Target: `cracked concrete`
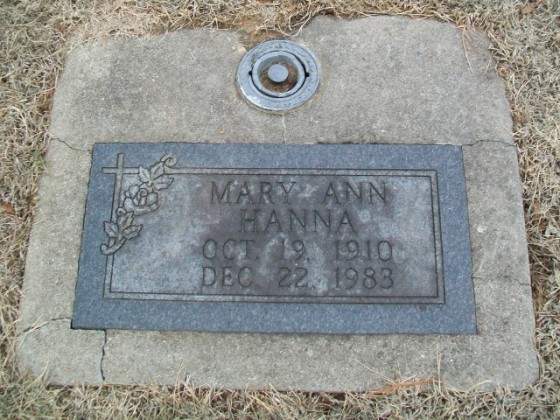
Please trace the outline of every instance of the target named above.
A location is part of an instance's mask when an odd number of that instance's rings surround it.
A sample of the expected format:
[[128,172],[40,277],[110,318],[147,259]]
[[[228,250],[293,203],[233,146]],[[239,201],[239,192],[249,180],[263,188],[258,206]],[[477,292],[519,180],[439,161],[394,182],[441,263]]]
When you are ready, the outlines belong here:
[[[98,43],[72,51],[56,90],[51,131],[59,140],[51,142],[30,241],[18,330],[21,342],[17,352],[21,368],[54,383],[158,383],[171,385],[189,376],[195,383],[237,388],[274,386],[280,389],[292,388],[336,391],[369,389],[382,386],[386,378],[435,377],[454,387],[488,389],[504,384],[516,390],[535,381],[539,373],[533,342],[534,323],[520,185],[508,104],[503,83],[495,73],[484,34],[471,31],[465,46],[459,28],[438,22],[395,17],[371,17],[347,22],[321,17],[312,22],[296,40],[310,47],[319,60],[323,76],[318,94],[306,105],[283,116],[261,112],[247,105],[238,95],[234,84],[236,67],[244,51],[236,33],[224,31],[194,30],[141,39]],[[99,142],[163,142],[167,141],[277,143],[393,143],[454,144],[463,146],[469,213],[478,334],[470,336],[400,335],[356,336],[228,334],[144,331],[74,331],[70,327],[92,144]]]
[[81,383],[100,384],[103,380],[100,374],[101,348],[105,333],[101,331],[92,331],[70,330],[70,320],[55,320],[41,327],[19,336],[17,346],[17,355],[20,369],[53,384]]
[[495,143],[503,145],[509,147],[514,147],[515,149],[515,144],[511,142],[491,139],[480,139],[471,143],[467,143],[462,145],[464,147],[470,147],[479,145],[481,143]]
[[103,331],[104,335],[104,342],[103,342],[101,358],[99,365],[100,374],[102,381],[105,381],[106,377],[104,373],[104,365],[106,353],[106,350],[108,335],[106,330]]
[[61,139],[60,138],[52,137],[52,141],[56,141],[61,143],[68,147],[69,148],[75,151],[81,152],[85,152],[91,154],[92,150],[92,148],[86,149],[76,147]]
[[60,318],[55,318],[44,321],[38,321],[33,324],[22,330],[18,330],[16,333],[16,337],[19,337],[24,335],[32,331],[34,331],[38,330],[51,323],[57,321],[61,321],[63,320],[71,322],[72,319],[68,317],[58,317]]

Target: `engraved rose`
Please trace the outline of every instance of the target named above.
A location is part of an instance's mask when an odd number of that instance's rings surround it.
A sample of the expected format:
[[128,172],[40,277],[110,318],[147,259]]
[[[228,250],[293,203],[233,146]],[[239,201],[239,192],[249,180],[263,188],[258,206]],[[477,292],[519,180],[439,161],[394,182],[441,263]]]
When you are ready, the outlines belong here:
[[137,185],[132,185],[125,193],[124,207],[126,211],[132,212],[136,215],[144,214],[156,210],[158,207],[158,194],[150,191]]
[[159,197],[158,192],[169,187],[173,180],[165,171],[175,165],[177,160],[176,156],[172,154],[166,154],[160,160],[150,168],[138,167],[138,179],[139,183],[130,186],[124,193],[124,198],[119,199],[119,206],[113,216],[111,221],[104,221],[104,229],[109,239],[107,244],[101,244],[101,252],[105,255],[111,255],[120,249],[124,244],[128,240],[138,236],[142,228],[142,224],[134,224],[134,217],[158,210],[159,205],[158,201]]

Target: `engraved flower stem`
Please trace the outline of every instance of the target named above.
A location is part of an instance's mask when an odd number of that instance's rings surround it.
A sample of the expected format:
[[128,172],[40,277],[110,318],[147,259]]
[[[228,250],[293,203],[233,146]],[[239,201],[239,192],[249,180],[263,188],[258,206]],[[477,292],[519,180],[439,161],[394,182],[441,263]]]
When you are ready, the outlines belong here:
[[[123,246],[127,239],[118,232],[116,238],[109,238],[109,244],[101,244],[101,252],[106,255],[114,254],[116,252]],[[117,218],[126,214],[125,210],[119,207],[117,210]]]

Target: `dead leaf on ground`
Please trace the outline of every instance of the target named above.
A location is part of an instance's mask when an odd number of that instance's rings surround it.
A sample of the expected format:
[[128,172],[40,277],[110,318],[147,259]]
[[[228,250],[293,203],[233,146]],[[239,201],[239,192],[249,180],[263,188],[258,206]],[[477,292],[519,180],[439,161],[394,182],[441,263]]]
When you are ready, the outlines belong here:
[[13,206],[9,203],[0,203],[0,214],[3,213],[5,213],[9,215],[13,215],[15,214]]
[[521,11],[523,15],[527,15],[532,13],[535,9],[538,4],[539,3],[535,3],[531,2],[532,3],[528,3],[526,6],[525,5]]
[[436,382],[432,379],[425,380],[421,380],[408,382],[399,383],[387,386],[381,389],[370,391],[369,394],[374,395],[381,395],[391,393],[397,391],[398,389],[410,387],[415,386],[430,385]]

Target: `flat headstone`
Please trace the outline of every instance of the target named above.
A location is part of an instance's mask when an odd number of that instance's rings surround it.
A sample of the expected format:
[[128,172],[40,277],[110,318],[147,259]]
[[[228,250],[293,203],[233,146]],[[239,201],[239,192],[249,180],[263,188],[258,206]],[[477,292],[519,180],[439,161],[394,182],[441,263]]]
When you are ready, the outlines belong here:
[[446,145],[222,145],[173,143],[153,144],[112,143],[94,145],[72,325],[76,328],[223,331],[235,332],[394,333],[476,333],[465,187],[461,147]]
[[[351,21],[316,18],[296,40],[316,54],[322,75],[319,91],[307,105],[284,115],[269,114],[250,107],[235,90],[235,70],[246,49],[235,32],[194,30],[141,39],[94,43],[71,51],[56,91],[51,130],[56,139],[51,143],[28,253],[19,326],[18,357],[22,368],[56,383],[175,383],[188,377],[196,383],[238,388],[267,387],[338,391],[377,388],[388,379],[436,377],[452,387],[488,389],[504,384],[516,390],[537,380],[538,368],[533,341],[534,322],[520,185],[508,103],[483,34],[471,31],[467,38],[453,25],[394,17],[374,17]],[[221,297],[178,280],[204,251],[182,254],[191,238],[219,240],[229,211],[200,211],[201,197],[191,194],[199,183],[212,178],[223,189],[227,178],[214,172],[206,177],[168,173],[173,180],[158,196],[158,209],[137,219],[142,228],[128,230],[129,238],[113,254],[115,283],[98,281],[100,264],[117,241],[111,242],[115,211],[125,200],[115,194],[115,173],[121,154],[123,167],[135,172],[152,167],[169,153],[176,155],[175,169],[275,169],[274,176],[288,176],[286,170],[305,170],[289,175],[322,189],[325,182],[308,179],[315,171],[344,170],[336,176],[362,176],[362,182],[384,181],[419,199],[417,205],[401,204],[402,218],[377,204],[388,229],[407,228],[400,238],[411,239],[410,224],[424,231],[429,223],[441,229],[440,244],[434,233],[411,245],[415,255],[424,255],[424,287],[403,289],[408,296],[397,302],[391,292],[375,291],[367,296],[340,293],[336,286],[320,290],[317,275],[306,297],[268,289],[260,299],[255,288]],[[174,313],[172,307],[263,307],[253,319],[206,320],[207,330],[252,331],[262,325],[273,331],[305,330],[311,333],[241,333],[173,331],[187,313],[190,329],[202,329],[198,311]],[[392,317],[348,322],[350,310],[334,321],[319,310],[308,320],[290,316],[275,324],[265,308],[293,306],[303,316],[313,307],[348,307]],[[310,238],[287,237],[289,256],[298,257],[299,240],[309,247],[309,268],[336,270],[336,240],[347,240],[330,235],[322,246]],[[438,207],[429,208],[431,177],[406,183],[397,171],[436,171]],[[92,305],[119,297],[131,292],[138,303],[112,312]],[[463,306],[451,318],[435,316],[451,303]],[[454,296],[454,280],[468,272],[470,278],[457,283],[467,288]],[[260,262],[254,268],[268,274],[279,266]],[[166,272],[167,287],[152,277],[158,270]],[[163,292],[171,292],[179,302],[159,300]],[[191,212],[203,228],[187,227]],[[180,208],[194,204],[196,208],[179,219]],[[216,218],[215,238],[205,234],[213,229],[207,218]],[[316,257],[330,253],[335,257],[321,265]],[[262,178],[250,171],[242,176],[248,181]],[[124,189],[134,199],[130,175]],[[387,240],[396,259],[399,245]],[[353,246],[338,249],[347,258]],[[305,155],[295,160],[293,150],[305,151]],[[474,292],[474,318],[471,305],[470,283]],[[399,266],[409,270],[412,262],[403,260]],[[147,292],[151,299],[137,299],[139,292]],[[206,317],[231,314],[207,311]],[[412,302],[423,294],[430,302]],[[234,148],[233,142],[254,144]],[[325,146],[318,143],[359,143]],[[433,252],[426,251],[426,243],[434,244]],[[204,252],[212,257],[212,242]],[[472,266],[466,267],[470,247]],[[170,304],[164,317],[159,309]],[[385,269],[378,258],[375,269]]]

